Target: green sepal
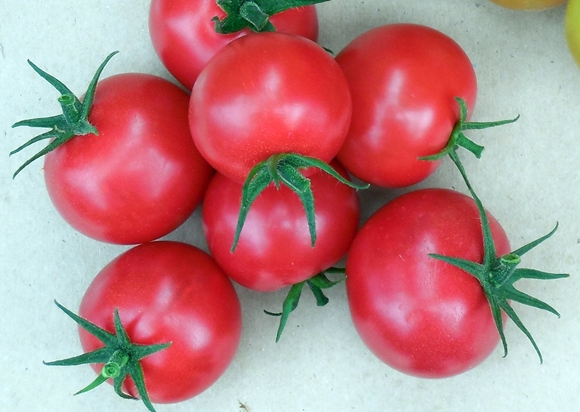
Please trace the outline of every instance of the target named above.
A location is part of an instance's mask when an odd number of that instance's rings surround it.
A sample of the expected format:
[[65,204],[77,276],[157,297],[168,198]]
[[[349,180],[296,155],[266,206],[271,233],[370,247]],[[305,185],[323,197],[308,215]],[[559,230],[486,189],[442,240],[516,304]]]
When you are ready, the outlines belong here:
[[162,344],[146,345],[134,344],[130,339],[121,321],[118,310],[114,311],[115,334],[111,333],[74,313],[55,301],[55,304],[77,323],[81,327],[101,341],[106,346],[74,357],[43,363],[49,366],[74,366],[84,364],[104,363],[104,365],[96,379],[84,388],[75,393],[75,395],[90,391],[108,380],[112,379],[115,392],[124,399],[137,399],[132,396],[123,392],[122,386],[127,376],[131,377],[143,402],[150,412],[156,412],[149,398],[140,361],[145,357],[169,347],[171,342]]
[[98,386],[110,379],[102,374],[100,374],[95,378],[96,379],[84,388],[74,393],[75,396],[89,391],[96,388]]
[[113,381],[113,385],[115,393],[120,397],[124,399],[133,400],[139,400],[133,396],[130,395],[123,392],[122,386],[124,381],[120,379],[116,379]]
[[461,97],[454,97],[460,108],[460,118],[455,125],[453,129],[450,137],[444,149],[436,154],[418,158],[421,160],[434,161],[440,159],[461,147],[468,150],[478,158],[481,157],[484,147],[474,142],[465,135],[463,131],[470,130],[479,130],[504,125],[516,122],[520,116],[511,119],[489,122],[467,122],[468,110],[466,102]]
[[[340,279],[336,281],[331,281],[325,274],[324,272],[314,276],[306,281],[315,298],[317,302],[317,306],[325,306],[330,300],[324,295],[323,290],[331,288],[344,281],[347,278],[344,276]],[[342,272],[331,272],[334,273],[340,273],[344,274],[344,269],[338,269]]]
[[276,343],[280,340],[283,331],[285,327],[290,314],[297,308],[304,285],[308,285],[314,296],[318,306],[325,306],[330,300],[323,294],[323,289],[328,289],[344,281],[347,278],[344,276],[338,280],[334,281],[327,278],[326,273],[338,274],[339,273],[344,275],[344,269],[338,268],[330,268],[306,280],[292,285],[282,305],[282,312],[271,312],[264,310],[267,315],[280,317],[279,325],[276,337]]
[[275,14],[285,11],[289,9],[311,5],[328,1],[329,0],[216,0],[217,5],[226,13],[226,17],[220,20],[216,15],[212,20],[215,25],[215,29],[217,33],[224,34],[234,33],[242,30],[248,28],[255,32],[270,31],[275,31],[275,28],[270,21],[269,18]]
[[455,266],[474,276],[480,282],[490,306],[493,318],[501,339],[505,357],[508,351],[501,312],[503,311],[526,336],[534,348],[542,364],[543,357],[533,337],[509,303],[509,301],[513,301],[553,313],[559,317],[559,313],[551,306],[544,302],[515,288],[514,283],[524,278],[528,279],[551,280],[569,277],[569,274],[551,273],[517,267],[521,261],[521,256],[551,237],[556,232],[558,224],[547,234],[503,256],[497,256],[495,245],[492,236],[489,221],[483,205],[473,188],[457,153],[453,149],[449,154],[463,178],[470,193],[478,209],[482,229],[484,249],[483,263],[481,264],[463,259],[435,254],[430,254],[431,257]]
[[[140,362],[133,362],[128,364],[126,373],[131,377],[138,391],[140,397],[143,402],[146,406],[151,412],[156,412],[149,398],[148,391],[147,393],[142,367]],[[116,388],[120,388],[122,384],[122,381],[116,385]],[[165,345],[162,349],[170,345]],[[116,390],[117,394],[120,392]]]
[[282,308],[282,312],[275,313],[264,310],[264,313],[271,316],[279,316],[280,318],[279,326],[277,332],[276,338],[276,342],[278,342],[286,325],[288,319],[290,314],[297,308],[305,282],[300,282],[291,286],[289,291],[283,303]]
[[[61,130],[66,127],[67,123],[63,115],[58,115],[42,118],[38,118],[23,120],[15,123],[11,127],[17,127],[22,126],[44,128],[51,128]],[[25,145],[23,145],[11,152],[11,154],[16,153],[25,147]]]
[[27,119],[14,123],[12,127],[19,127],[23,126],[37,128],[50,128],[51,130],[36,136],[14,150],[9,155],[15,154],[33,144],[46,139],[51,139],[50,143],[20,166],[13,175],[13,179],[29,164],[65,143],[76,136],[91,134],[98,135],[98,131],[88,120],[89,115],[99,77],[109,60],[119,52],[115,51],[107,56],[94,75],[87,89],[82,102],[59,80],[41,69],[29,60],[28,62],[35,72],[52,85],[61,95],[58,99],[63,113],[59,115],[41,118]]
[[107,347],[103,347],[94,351],[81,354],[77,356],[65,359],[54,361],[46,362],[42,362],[48,366],[75,366],[85,364],[101,363],[105,363],[109,360],[111,356],[111,352]]
[[238,220],[231,251],[233,253],[238,243],[241,232],[251,205],[262,191],[272,183],[278,188],[283,184],[291,189],[300,199],[305,209],[312,247],[314,247],[316,240],[316,231],[314,197],[311,187],[310,179],[302,175],[298,170],[312,167],[320,170],[330,175],[342,183],[357,190],[369,188],[369,184],[359,185],[347,180],[328,164],[318,159],[291,153],[274,155],[253,167],[245,181],[242,190],[242,198]]
[[512,253],[521,257],[523,255],[543,242],[549,238],[555,233],[558,228],[558,223],[556,223],[555,227],[548,233],[545,235],[527,244],[512,252]]

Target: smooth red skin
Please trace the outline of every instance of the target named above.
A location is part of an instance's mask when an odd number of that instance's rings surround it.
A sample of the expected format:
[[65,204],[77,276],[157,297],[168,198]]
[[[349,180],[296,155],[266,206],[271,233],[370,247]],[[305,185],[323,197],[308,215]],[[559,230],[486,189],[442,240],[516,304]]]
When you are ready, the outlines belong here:
[[350,123],[352,106],[347,82],[342,72],[330,54],[317,44],[303,37],[279,33],[258,33],[244,36],[228,44],[204,68],[193,88],[190,102],[189,115],[192,136],[200,152],[216,170],[237,182],[242,183],[255,165],[273,155],[280,153],[296,153],[329,162],[335,157],[343,143]]
[[[230,253],[240,207],[241,185],[232,181],[219,173],[215,175],[207,190],[204,200],[202,215],[203,226],[210,252],[228,276],[241,285],[254,290],[268,292],[301,282],[332,266],[345,255],[357,230],[359,218],[359,205],[356,191],[323,172],[318,172],[310,176],[315,200],[317,239],[314,247],[312,247],[304,208],[296,194],[284,185],[278,191],[273,184],[265,189],[251,206],[237,246],[233,253]],[[346,176],[339,164],[332,165]]]
[[[233,40],[252,32],[248,29],[236,33],[224,35],[217,33],[212,18],[216,16],[221,19],[225,17],[225,12],[216,4],[215,0],[152,0],[150,5],[149,18],[149,30],[153,46],[163,64],[176,79],[190,91],[193,86],[194,82],[205,65],[220,49]],[[293,8],[270,17],[271,22],[279,32],[291,33],[303,36],[314,41],[318,40],[318,18],[315,6]]]
[[[460,193],[445,189],[423,189],[403,195],[384,206],[365,223],[356,237],[349,252],[346,268],[347,275],[346,286],[349,305],[355,328],[363,341],[375,355],[388,365],[406,374],[427,378],[443,378],[462,373],[481,363],[497,346],[499,337],[486,297],[477,279],[465,271],[427,256],[431,253],[483,262],[483,242],[478,212],[472,199]],[[505,233],[497,221],[488,213],[493,237],[499,256],[510,252],[509,242]]]
[[[240,302],[232,283],[209,255],[193,246],[179,242],[159,241],[137,246],[124,253],[111,262],[96,276],[83,297],[79,311],[79,315],[114,334],[113,312],[118,307],[120,318],[132,342],[146,345],[172,342],[169,347],[142,359],[144,377],[150,400],[155,403],[170,403],[182,401],[197,395],[213,384],[225,371],[234,357],[240,341],[242,326]],[[103,347],[102,342],[79,327],[79,334],[83,349],[87,352]],[[129,377],[125,382],[124,390],[134,396],[139,395],[132,381]],[[96,372],[100,373],[102,365],[91,365]]]
[[101,81],[98,85],[89,120],[100,131],[98,136],[92,134],[75,137],[46,156],[44,168],[46,184],[50,198],[58,211],[68,223],[83,234],[100,241],[117,244],[139,244],[159,238],[173,231],[187,219],[199,204],[214,171],[199,153],[192,141],[188,124],[188,95],[177,86],[161,78],[146,74],[129,73],[112,76]]
[[372,29],[357,37],[337,55],[336,60],[346,75],[352,95],[353,111],[351,126],[345,143],[337,157],[347,170],[362,180],[378,186],[391,188],[410,186],[423,180],[436,170],[441,161],[424,161],[417,158],[438,153],[444,148],[459,117],[459,109],[454,97],[461,97],[466,101],[470,114],[475,105],[477,87],[475,73],[468,57],[456,42],[444,34],[431,28],[413,24],[391,24]]

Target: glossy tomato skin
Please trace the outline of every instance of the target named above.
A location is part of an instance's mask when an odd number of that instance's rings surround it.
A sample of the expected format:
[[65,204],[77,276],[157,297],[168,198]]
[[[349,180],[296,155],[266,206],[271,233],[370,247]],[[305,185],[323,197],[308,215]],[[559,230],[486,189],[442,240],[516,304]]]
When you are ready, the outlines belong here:
[[565,33],[569,49],[577,64],[580,68],[580,0],[569,0],[566,8],[565,25]]
[[454,97],[462,97],[466,102],[470,113],[474,108],[477,88],[475,73],[468,57],[455,41],[437,30],[424,26],[412,24],[393,24],[374,28],[358,36],[337,55],[336,59],[346,76],[350,87],[353,104],[353,113],[350,129],[346,140],[338,155],[339,160],[347,170],[362,180],[383,187],[403,187],[418,183],[435,171],[441,161],[422,161],[418,157],[436,154],[444,148],[459,117],[459,109]]
[[[296,194],[284,185],[278,191],[273,184],[265,189],[251,206],[237,246],[232,254],[231,250],[240,206],[241,185],[217,173],[212,180],[205,195],[202,214],[203,227],[211,254],[226,273],[236,282],[248,288],[259,291],[272,291],[301,282],[332,266],[345,255],[357,230],[359,218],[359,205],[356,191],[321,171],[310,176],[316,212],[317,239],[314,247],[312,247],[304,208]],[[332,165],[346,177],[345,171],[336,164]]]
[[543,10],[559,6],[564,4],[567,0],[489,0],[492,2],[503,7],[516,10]]
[[100,241],[117,244],[136,244],[154,240],[174,230],[188,218],[198,205],[214,171],[200,154],[192,142],[187,119],[188,95],[177,86],[161,78],[147,74],[127,73],[109,77],[98,84],[89,120],[97,128],[99,135],[77,136],[45,156],[45,180],[49,195],[56,208],[66,221],[81,233]]
[[[379,209],[363,226],[355,238],[348,256],[346,268],[347,276],[346,285],[349,305],[355,328],[363,341],[377,357],[390,366],[404,373],[425,378],[442,378],[462,373],[481,363],[494,349],[499,341],[499,335],[493,320],[490,307],[478,280],[466,272],[428,256],[432,253],[482,262],[483,256],[482,232],[478,212],[472,198],[448,189],[422,189],[400,196]],[[505,233],[497,221],[488,213],[493,238],[499,255],[510,252],[509,242]]]
[[332,160],[343,144],[350,122],[352,107],[348,85],[340,68],[328,52],[312,41],[300,36],[273,32],[246,35],[228,44],[209,62],[200,75],[192,90],[189,111],[191,134],[200,152],[216,170],[233,180],[242,183],[253,166],[273,155],[281,153],[295,153],[316,158],[328,162]]
[[[215,0],[152,0],[150,5],[149,18],[149,31],[154,49],[169,72],[185,87],[190,90],[199,74],[205,65],[220,49],[233,40],[251,32],[249,29],[236,33],[224,35],[216,33],[212,19],[216,16],[222,19],[226,13],[217,5]],[[308,6],[290,9],[284,12],[272,16],[270,20],[278,32],[298,34],[317,42],[318,36],[318,18],[315,6]]]
[[[240,340],[242,324],[240,303],[232,283],[208,254],[190,245],[178,242],[158,241],[140,245],[129,250],[112,261],[97,275],[85,293],[78,314],[114,334],[113,312],[116,308],[132,342],[146,345],[172,342],[169,347],[146,357],[141,362],[148,394],[153,403],[174,403],[193,397],[208,388],[223,374],[235,355]],[[102,343],[83,329],[78,328],[83,349],[88,352],[100,348]],[[124,390],[137,397],[137,390],[129,377],[125,382]],[[102,365],[92,365],[98,374]]]

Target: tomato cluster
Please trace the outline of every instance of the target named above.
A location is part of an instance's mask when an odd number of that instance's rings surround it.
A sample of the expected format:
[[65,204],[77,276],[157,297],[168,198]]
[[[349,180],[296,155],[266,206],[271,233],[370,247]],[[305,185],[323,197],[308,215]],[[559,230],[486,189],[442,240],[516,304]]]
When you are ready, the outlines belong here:
[[[231,281],[262,293],[289,287],[280,317],[278,339],[306,284],[321,306],[329,302],[322,290],[345,281],[352,321],[363,342],[383,361],[402,372],[422,377],[446,377],[463,372],[482,362],[501,341],[507,354],[503,324],[509,317],[530,340],[541,360],[540,349],[509,303],[514,301],[559,314],[551,306],[514,288],[518,279],[556,279],[568,276],[518,268],[522,255],[550,237],[556,230],[514,251],[499,223],[487,212],[471,184],[458,153],[463,147],[480,158],[483,148],[468,138],[465,131],[503,125],[518,119],[475,123],[468,119],[476,104],[477,80],[471,61],[457,42],[438,30],[417,24],[390,24],[374,28],[353,39],[336,57],[317,43],[318,23],[314,1],[269,2],[189,0],[151,0],[149,22],[152,43],[161,61],[183,87],[149,74],[125,73],[98,80],[112,54],[101,64],[84,95],[78,99],[63,83],[30,62],[31,67],[59,92],[62,115],[21,121],[14,125],[49,128],[13,152],[47,138],[50,143],[14,173],[43,155],[46,188],[57,210],[72,227],[97,241],[135,246],[116,258],[97,275],[82,299],[78,315],[56,303],[78,326],[85,355],[47,363],[53,365],[91,364],[99,376],[81,392],[110,380],[120,397],[141,398],[152,412],[154,403],[178,402],[199,394],[219,378],[235,356],[242,328],[240,302]],[[453,161],[470,195],[444,188],[416,189],[386,204],[361,225],[358,191],[372,184],[384,188],[410,187],[426,179],[447,156]],[[209,253],[184,243],[160,240],[183,224],[199,205]],[[334,267],[346,256],[345,268]],[[333,281],[337,271],[347,276]]]

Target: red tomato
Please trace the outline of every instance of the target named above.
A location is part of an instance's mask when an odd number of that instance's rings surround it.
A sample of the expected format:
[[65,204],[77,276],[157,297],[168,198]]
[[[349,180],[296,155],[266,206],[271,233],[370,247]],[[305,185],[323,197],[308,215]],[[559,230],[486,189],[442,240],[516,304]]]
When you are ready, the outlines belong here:
[[76,137],[46,155],[44,170],[49,195],[56,208],[68,223],[87,236],[105,242],[120,244],[134,244],[147,242],[168,234],[184,222],[197,207],[214,171],[197,150],[191,139],[188,123],[188,95],[177,86],[161,78],[146,74],[129,73],[112,76],[99,82],[89,117],[90,122],[97,128],[99,135],[90,134]]
[[468,57],[456,42],[444,34],[429,27],[411,24],[393,24],[379,27],[365,32],[346,46],[336,57],[348,80],[352,96],[353,110],[351,126],[345,143],[337,157],[347,170],[362,180],[382,187],[402,187],[417,183],[429,176],[441,162],[420,160],[419,157],[436,154],[444,148],[459,117],[459,107],[454,97],[462,97],[466,102],[470,113],[474,108],[476,96],[476,77]]
[[[215,382],[224,372],[233,359],[241,337],[241,307],[236,293],[230,281],[208,254],[190,245],[176,242],[161,241],[144,244],[131,249],[113,260],[98,274],[85,293],[78,315],[114,334],[113,313],[117,307],[122,322],[133,343],[147,345],[171,343],[169,347],[146,357],[141,360],[144,378],[150,400],[154,403],[178,402],[192,397],[202,392]],[[90,352],[103,346],[102,342],[79,327],[80,338],[84,351]],[[126,378],[123,389],[130,395],[137,396],[137,391],[131,378]],[[91,365],[98,374],[102,365]]]
[[504,7],[516,10],[542,10],[559,6],[565,3],[567,0],[490,0],[494,3]]
[[228,44],[205,67],[193,88],[190,102],[189,115],[192,136],[199,150],[212,166],[232,180],[243,183],[253,166],[273,155],[283,153],[294,153],[319,159],[328,162],[332,160],[344,142],[351,118],[351,101],[347,83],[342,72],[330,54],[317,44],[305,38],[293,35],[272,32],[247,35]]
[[[349,252],[346,268],[346,285],[351,315],[357,331],[364,342],[383,362],[402,372],[421,377],[435,378],[451,376],[465,371],[479,364],[494,350],[500,338],[487,300],[482,287],[475,277],[452,265],[427,256],[431,253],[460,258],[481,263],[484,255],[482,230],[476,205],[470,197],[447,189],[422,189],[402,196],[385,205],[368,220],[357,235]],[[499,256],[510,251],[508,238],[498,222],[488,213],[492,235]]]
[[[304,207],[294,192],[284,185],[278,189],[272,184],[261,193],[250,209],[237,246],[233,253],[230,252],[236,228],[243,186],[218,173],[214,177],[208,188],[204,199],[202,217],[204,230],[210,252],[228,276],[245,287],[260,291],[272,291],[301,282],[332,266],[346,253],[357,230],[359,218],[359,206],[356,191],[320,170],[310,176],[316,211],[317,242],[312,248]],[[338,164],[332,165],[346,178],[344,170]]]
[[[175,78],[190,91],[197,77],[210,58],[229,42],[250,32],[249,30],[226,35],[218,34],[215,29],[212,19],[216,16],[222,19],[225,15],[224,11],[217,5],[215,0],[152,0],[150,5],[149,20],[149,30],[154,48],[164,65]],[[315,6],[308,6],[291,9],[273,16],[269,19],[278,31],[297,34],[317,42],[318,35],[318,19]]]

